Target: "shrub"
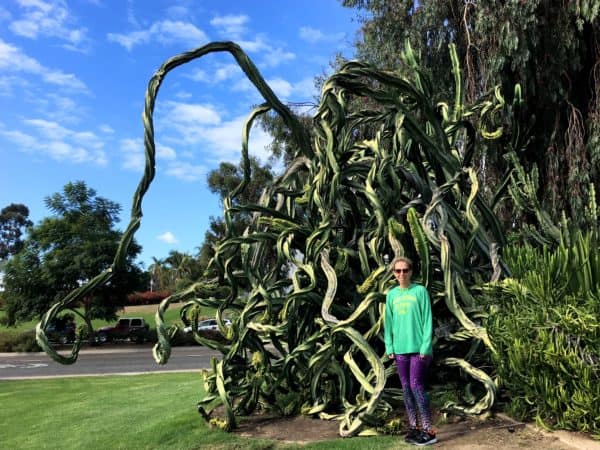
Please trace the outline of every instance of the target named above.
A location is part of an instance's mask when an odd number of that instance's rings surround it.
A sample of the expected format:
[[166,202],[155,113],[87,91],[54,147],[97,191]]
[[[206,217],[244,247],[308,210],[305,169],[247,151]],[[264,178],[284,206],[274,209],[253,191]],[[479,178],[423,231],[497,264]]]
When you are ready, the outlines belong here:
[[182,329],[178,329],[174,336],[172,336],[171,341],[171,345],[176,346],[195,345],[198,343],[194,339],[192,333],[185,333]]
[[38,345],[35,338],[35,333],[34,330],[23,332],[9,331],[0,331],[0,352],[38,352],[42,350]]
[[[499,377],[510,397],[509,412],[522,419],[535,419],[544,426],[591,432],[600,437],[600,325],[597,318],[600,313],[600,283],[594,278],[600,275],[598,264],[600,257],[597,239],[589,233],[585,235],[578,233],[574,241],[565,240],[556,248],[545,247],[540,249],[528,245],[507,248],[504,257],[514,276],[498,284],[486,324],[497,350],[493,360]],[[588,278],[581,274],[592,274]]]
[[167,291],[147,291],[143,292],[135,292],[127,296],[127,305],[139,305],[158,304],[164,299],[170,295]]

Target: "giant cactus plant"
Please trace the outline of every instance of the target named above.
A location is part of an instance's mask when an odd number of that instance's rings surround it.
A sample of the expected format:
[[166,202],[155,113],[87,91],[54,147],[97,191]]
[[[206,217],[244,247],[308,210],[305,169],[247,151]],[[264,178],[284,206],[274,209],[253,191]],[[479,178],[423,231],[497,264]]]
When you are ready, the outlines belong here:
[[[310,139],[286,106],[279,101],[244,52],[234,43],[214,43],[168,60],[149,82],[144,113],[146,169],[135,195],[131,221],[111,270],[117,270],[142,216],[141,201],[154,175],[153,111],[159,87],[170,70],[212,52],[230,52],[266,101],[252,112],[243,130],[242,154],[246,179],[224,200],[227,234],[215,250],[212,267],[219,275],[213,282],[229,287],[227,298],[200,298],[206,284],[202,281],[162,301],[156,316],[159,341],[154,349],[155,359],[162,364],[169,360],[171,328],[162,316],[172,302],[188,301],[181,314],[186,325],[197,321],[198,306],[213,306],[227,341],[219,342],[196,335],[198,342],[222,352],[205,374],[206,396],[199,404],[201,415],[228,430],[236,426],[236,417],[251,413],[260,405],[274,408],[283,414],[301,413],[339,419],[342,437],[375,432],[401,400],[401,390],[394,387],[395,371],[383,354],[383,312],[386,290],[394,284],[386,263],[395,255],[406,254],[419,261],[420,280],[432,294],[436,333],[436,361],[481,382],[481,397],[470,405],[448,405],[468,413],[481,413],[494,403],[496,386],[490,376],[469,362],[477,347],[495,350],[478,318],[481,313],[473,287],[500,274],[496,248],[504,243],[504,235],[490,205],[482,198],[472,160],[476,144],[507,134],[498,124],[507,105],[497,90],[475,105],[464,105],[456,49],[450,47],[457,89],[452,104],[434,103],[435,89],[409,48],[403,56],[405,75],[381,71],[360,62],[349,62],[324,83]],[[253,120],[271,109],[280,115],[292,132],[299,150],[285,172],[266,188],[258,204],[234,205],[233,200],[250,177],[247,144]],[[49,346],[44,329],[54,316],[111,276],[108,270],[49,310],[37,329],[37,340],[52,357],[67,364],[77,359],[78,343],[69,357],[60,356]],[[252,222],[242,235],[234,235],[230,226],[236,214],[251,214]],[[222,325],[224,315],[234,318],[231,329]],[[214,416],[215,407],[222,406],[223,416]],[[519,89],[515,89],[515,106],[520,102]]]

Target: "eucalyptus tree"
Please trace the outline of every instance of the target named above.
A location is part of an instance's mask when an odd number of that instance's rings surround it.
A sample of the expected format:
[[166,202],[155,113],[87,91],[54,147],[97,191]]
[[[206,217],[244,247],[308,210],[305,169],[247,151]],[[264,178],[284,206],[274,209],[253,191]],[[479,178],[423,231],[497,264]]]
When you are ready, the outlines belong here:
[[[556,224],[563,210],[578,224],[588,200],[589,184],[595,185],[597,193],[600,180],[600,44],[600,2],[593,0],[554,2],[543,0],[511,1],[504,2],[463,0],[420,1],[412,0],[340,0],[344,6],[355,8],[362,24],[361,33],[356,45],[359,59],[370,62],[383,69],[402,70],[401,54],[408,39],[419,54],[427,69],[440,88],[438,95],[451,91],[453,82],[449,68],[451,64],[446,48],[449,43],[455,44],[464,71],[466,101],[471,102],[483,96],[498,84],[508,93],[516,83],[520,83],[525,102],[521,120],[530,133],[530,142],[517,154],[526,171],[538,167],[540,179],[536,194],[541,205],[550,212]],[[475,160],[484,189],[497,184],[507,167],[503,150],[505,142],[501,140],[479,148]],[[507,210],[506,219],[512,221],[512,213]],[[530,220],[527,213],[518,220]]]
[[[238,186],[245,176],[243,162],[237,165],[229,162],[222,162],[217,169],[210,171],[207,178],[209,188],[212,193],[217,194],[221,205],[232,191]],[[274,174],[272,168],[269,164],[262,164],[256,157],[250,157],[248,169],[249,182],[244,190],[234,200],[234,204],[256,203],[260,197],[263,189],[273,180]],[[225,236],[226,229],[224,216],[209,218],[209,229],[205,232],[204,240],[198,251],[198,258],[202,266],[207,270],[211,258],[214,256],[215,247]],[[233,218],[231,225],[238,234],[243,232],[250,220],[250,214],[241,214]],[[209,270],[206,274],[208,279],[215,273]]]

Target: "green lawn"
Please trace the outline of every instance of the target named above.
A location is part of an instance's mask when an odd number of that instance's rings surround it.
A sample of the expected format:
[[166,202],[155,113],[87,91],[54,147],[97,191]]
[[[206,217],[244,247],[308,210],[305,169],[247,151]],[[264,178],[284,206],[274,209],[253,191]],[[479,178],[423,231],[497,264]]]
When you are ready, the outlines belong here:
[[202,394],[202,382],[196,373],[129,376],[66,378],[38,380],[0,381],[0,449],[7,449],[149,449],[313,449],[345,449],[349,450],[409,448],[400,437],[386,437],[340,439],[308,445],[285,445],[272,441],[244,438],[209,428],[196,412],[196,403]]

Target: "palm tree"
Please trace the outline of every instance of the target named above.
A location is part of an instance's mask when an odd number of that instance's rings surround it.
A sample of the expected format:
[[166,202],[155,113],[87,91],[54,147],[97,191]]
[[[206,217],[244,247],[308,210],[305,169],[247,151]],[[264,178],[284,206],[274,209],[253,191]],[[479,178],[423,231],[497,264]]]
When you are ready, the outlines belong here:
[[148,267],[148,271],[150,275],[150,291],[156,291],[165,290],[168,285],[168,269],[165,265],[165,261],[152,256],[152,264]]

